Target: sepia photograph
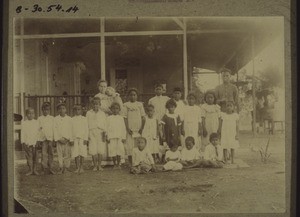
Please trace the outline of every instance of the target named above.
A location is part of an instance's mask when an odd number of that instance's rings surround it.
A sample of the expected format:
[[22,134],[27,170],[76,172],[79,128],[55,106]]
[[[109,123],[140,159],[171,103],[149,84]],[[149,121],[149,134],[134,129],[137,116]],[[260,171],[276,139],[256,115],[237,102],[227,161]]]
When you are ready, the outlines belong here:
[[286,203],[285,81],[284,17],[211,17],[121,17],[77,18],[15,18],[13,22],[13,87],[14,139],[13,148],[15,213],[44,214],[67,213],[86,214],[121,213],[284,213],[289,207]]

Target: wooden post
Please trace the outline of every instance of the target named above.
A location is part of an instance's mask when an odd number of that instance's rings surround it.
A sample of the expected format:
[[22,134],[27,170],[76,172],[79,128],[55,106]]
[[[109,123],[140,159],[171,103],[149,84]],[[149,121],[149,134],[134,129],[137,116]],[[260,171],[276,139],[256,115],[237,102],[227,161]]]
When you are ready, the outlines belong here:
[[[21,39],[20,42],[20,66],[19,70],[20,80],[20,85],[21,101],[22,107],[21,112],[22,117],[24,118],[25,110],[25,106],[22,105],[26,105],[25,104],[25,100],[24,98],[25,94],[24,77],[24,72],[25,74],[24,67],[24,39]],[[24,35],[24,18],[21,18],[20,32],[21,36]]]
[[183,76],[184,92],[184,98],[186,98],[188,93],[188,76],[187,59],[187,42],[186,25],[186,21],[184,17],[183,20],[183,51]]
[[255,81],[255,56],[254,37],[252,34],[251,42],[252,58],[253,67],[252,68],[252,90],[253,106],[253,115],[252,119],[253,131],[253,136],[256,137],[256,94],[255,90],[256,86]]
[[238,55],[235,56],[236,63],[236,67],[237,81],[237,89],[238,91],[237,90],[238,97],[237,108],[237,112],[238,114],[240,110],[239,95],[239,91],[240,93],[239,88],[239,76],[238,72],[239,68],[239,62]]
[[101,54],[100,53],[101,63],[101,80],[106,80],[106,74],[105,57],[105,38],[104,34],[105,28],[105,21],[103,17],[101,18],[100,19],[100,28],[101,32],[99,33],[101,33],[100,44],[100,52]]

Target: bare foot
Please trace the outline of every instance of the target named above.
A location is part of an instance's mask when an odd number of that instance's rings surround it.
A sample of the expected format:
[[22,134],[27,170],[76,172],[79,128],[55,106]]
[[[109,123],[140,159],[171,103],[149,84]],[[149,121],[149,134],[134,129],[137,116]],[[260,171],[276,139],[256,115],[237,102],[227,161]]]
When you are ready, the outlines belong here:
[[92,170],[95,171],[97,171],[97,167],[95,165]]
[[79,169],[79,174],[84,173],[84,169],[82,168]]
[[40,175],[35,169],[33,172],[34,175]]
[[98,171],[103,171],[103,168],[100,166],[98,166]]
[[55,175],[56,173],[51,169],[49,169],[49,174]]
[[75,173],[79,173],[80,169],[78,168],[73,172]]
[[59,175],[63,173],[63,169],[61,167],[57,173]]

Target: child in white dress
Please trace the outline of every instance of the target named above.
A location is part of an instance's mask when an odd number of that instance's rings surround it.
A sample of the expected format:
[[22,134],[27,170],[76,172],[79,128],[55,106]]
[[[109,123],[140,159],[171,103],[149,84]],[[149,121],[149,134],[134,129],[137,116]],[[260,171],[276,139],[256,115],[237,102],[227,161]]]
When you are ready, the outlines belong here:
[[66,105],[63,103],[61,103],[57,105],[57,109],[59,114],[54,119],[54,139],[56,143],[58,156],[59,168],[58,174],[61,174],[70,171],[71,149],[71,143],[73,139],[72,134],[72,128],[71,117],[66,114]]
[[53,150],[54,130],[53,132],[54,124],[54,117],[50,115],[50,111],[51,105],[49,102],[44,102],[42,106],[42,114],[38,119],[40,131],[39,129],[39,140],[42,144],[42,163],[43,173],[45,174],[49,173],[52,174],[56,174],[53,170]]
[[203,115],[202,114],[203,134],[203,138],[202,142],[204,147],[209,144],[209,136],[213,133],[221,133],[219,132],[218,131],[221,113],[221,109],[219,105],[217,104],[216,103],[216,99],[215,95],[213,91],[207,91],[205,95],[205,102],[206,103],[201,106]]
[[195,142],[195,148],[199,150],[200,150],[201,145],[202,127],[202,112],[200,107],[196,105],[195,106],[196,100],[196,95],[192,93],[191,93],[187,95],[188,105],[185,106],[182,118],[183,119],[182,128],[182,134],[185,138],[189,137],[193,137]]
[[153,105],[148,105],[146,110],[147,114],[147,115],[145,118],[145,125],[142,134],[142,136],[146,138],[147,142],[147,147],[148,149],[152,155],[155,162],[159,162],[159,130],[158,121],[154,116],[154,114],[155,110]]
[[138,94],[137,89],[133,88],[132,88],[128,91],[128,95],[129,101],[125,103],[124,104],[124,115],[127,132],[127,136],[125,148],[126,155],[128,156],[128,160],[130,165],[132,164],[132,155],[133,149],[135,146],[137,136],[138,137],[140,137],[143,131],[145,123],[145,113],[143,103],[137,101]]
[[234,150],[239,146],[238,139],[239,126],[238,122],[239,118],[238,114],[234,112],[234,102],[229,100],[226,104],[226,113],[221,113],[220,130],[221,128],[221,146],[223,149],[223,155],[225,163],[227,163],[227,153],[230,149],[231,161],[232,165],[234,162]]
[[107,133],[108,147],[108,151],[109,157],[112,157],[114,165],[114,169],[120,169],[121,156],[122,157],[124,157],[124,144],[126,141],[126,128],[124,118],[119,114],[120,112],[120,104],[116,102],[113,102],[111,106],[112,115],[108,116],[107,119]]
[[84,156],[85,157],[87,157],[87,151],[88,131],[88,125],[87,118],[83,116],[82,115],[82,106],[80,105],[74,105],[74,112],[75,116],[72,119],[72,134],[73,140],[72,153],[72,157],[76,159],[75,160],[76,168],[75,173],[80,173],[84,172],[83,167]]
[[195,141],[193,137],[190,136],[185,139],[185,146],[182,150],[181,153],[181,161],[180,161],[183,166],[183,167],[187,167],[192,165],[198,160],[201,158],[200,154],[198,149],[195,148]]
[[105,145],[106,139],[106,131],[107,133],[106,127],[107,129],[106,122],[106,116],[104,112],[100,110],[101,102],[100,98],[98,97],[94,97],[92,101],[92,109],[88,111],[86,115],[88,123],[89,133],[89,152],[92,156],[93,164],[93,171],[102,171],[103,169],[101,166],[102,157],[106,154],[106,143]]
[[21,127],[21,142],[25,151],[26,158],[27,160],[27,164],[29,167],[29,172],[26,173],[27,177],[29,175],[39,175],[39,174],[36,169],[37,163],[37,156],[36,145],[38,141],[39,133],[39,125],[38,121],[34,119],[35,115],[34,109],[29,107],[26,111],[26,115],[27,119],[22,122]]
[[137,147],[133,149],[133,161],[132,166],[130,170],[131,173],[135,174],[148,173],[152,171],[154,172],[155,171],[155,167],[153,158],[151,154],[147,148],[146,149],[147,142],[146,138],[142,137],[138,137],[136,140],[137,144]]
[[165,165],[164,163],[163,169],[166,171],[170,170],[174,171],[181,170],[183,167],[181,163],[180,162],[181,158],[181,154],[179,150],[178,151],[178,146],[179,145],[175,144],[171,146],[170,151],[169,149],[166,153],[165,159],[167,163]]

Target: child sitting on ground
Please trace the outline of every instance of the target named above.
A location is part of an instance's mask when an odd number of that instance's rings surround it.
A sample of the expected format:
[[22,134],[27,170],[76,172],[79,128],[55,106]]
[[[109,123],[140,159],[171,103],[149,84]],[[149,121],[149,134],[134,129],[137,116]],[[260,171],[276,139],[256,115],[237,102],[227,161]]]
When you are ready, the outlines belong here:
[[126,128],[124,118],[119,114],[120,112],[120,104],[116,102],[113,102],[111,106],[112,115],[108,116],[107,119],[107,131],[108,149],[108,153],[109,157],[112,157],[114,165],[114,169],[120,169],[121,156],[125,157],[124,156],[125,151],[124,148],[124,144],[126,141]]
[[175,171],[177,170],[181,170],[183,167],[181,163],[180,162],[181,158],[181,154],[179,150],[178,151],[178,146],[177,144],[173,144],[171,148],[166,153],[165,160],[168,162],[163,166],[163,170],[167,171],[170,170]]
[[27,120],[23,121],[21,125],[21,142],[25,151],[26,158],[27,160],[27,164],[29,167],[29,172],[26,173],[26,176],[31,175],[39,175],[37,171],[36,172],[37,160],[37,156],[36,145],[38,140],[39,130],[39,125],[38,121],[34,119],[35,113],[33,108],[29,108],[26,110],[26,114]]
[[219,135],[216,133],[212,133],[209,138],[210,143],[205,147],[204,158],[205,160],[214,161],[222,161],[222,155],[223,155],[221,146],[220,145]]
[[181,159],[180,163],[184,166],[182,167],[188,167],[193,165],[196,161],[200,159],[200,154],[198,150],[196,149],[195,145],[195,141],[193,137],[191,136],[187,136],[185,140],[185,147],[182,149],[181,154]]
[[148,149],[146,148],[147,142],[146,138],[142,137],[138,137],[137,139],[136,137],[137,147],[133,149],[132,162],[133,160],[132,168],[131,166],[130,172],[134,174],[139,174],[148,173],[152,171],[154,172],[155,170],[154,161],[152,156]]

